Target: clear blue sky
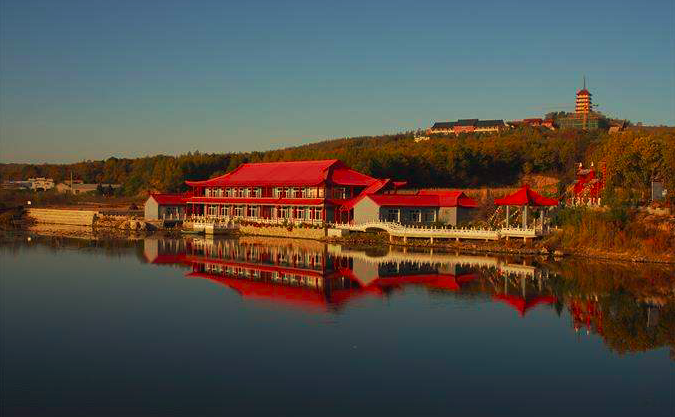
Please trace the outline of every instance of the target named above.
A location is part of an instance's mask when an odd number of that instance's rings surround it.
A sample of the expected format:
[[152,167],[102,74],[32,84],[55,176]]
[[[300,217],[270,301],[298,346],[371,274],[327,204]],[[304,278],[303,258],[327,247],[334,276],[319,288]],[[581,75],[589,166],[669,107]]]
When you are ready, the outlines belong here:
[[675,124],[675,1],[481,1],[296,1],[200,1],[0,0],[0,162],[60,162],[165,153],[265,150],[331,138],[391,132],[427,127],[432,121],[474,117],[512,119],[538,116],[555,109],[571,110],[584,73],[600,110],[609,115],[652,124]]

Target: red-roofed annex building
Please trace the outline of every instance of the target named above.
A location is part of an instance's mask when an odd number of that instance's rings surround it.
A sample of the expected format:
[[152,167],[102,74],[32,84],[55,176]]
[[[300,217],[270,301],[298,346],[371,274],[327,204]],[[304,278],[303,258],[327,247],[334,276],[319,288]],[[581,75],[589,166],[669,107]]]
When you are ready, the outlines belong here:
[[145,204],[144,211],[144,216],[146,220],[185,220],[186,216],[186,203],[189,195],[170,194],[153,193],[149,197]]
[[191,195],[185,199],[187,216],[196,218],[257,220],[296,223],[360,223],[373,220],[387,220],[405,223],[428,223],[439,221],[456,224],[457,216],[449,214],[452,208],[469,209],[478,206],[475,202],[459,192],[397,194],[397,189],[407,183],[374,178],[351,169],[339,160],[246,163],[228,174],[202,181],[185,181],[192,189]]

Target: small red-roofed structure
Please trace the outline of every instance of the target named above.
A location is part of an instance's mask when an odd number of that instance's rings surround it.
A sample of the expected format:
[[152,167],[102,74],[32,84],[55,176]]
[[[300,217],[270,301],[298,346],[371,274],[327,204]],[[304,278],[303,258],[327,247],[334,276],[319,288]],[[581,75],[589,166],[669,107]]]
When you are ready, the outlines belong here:
[[478,207],[478,203],[460,191],[440,191],[427,190],[412,194],[367,194],[353,204],[350,214],[350,220],[356,224],[374,221],[383,221],[407,224],[429,223],[440,222],[454,226],[470,217],[470,211]]
[[543,196],[530,188],[529,185],[525,184],[517,191],[502,198],[495,199],[495,205],[528,206],[557,206],[560,202],[555,199]]
[[[502,198],[498,198],[494,200],[495,205],[502,206],[506,206],[506,227],[509,228],[509,219],[510,215],[509,210],[509,206],[517,206],[522,208],[522,229],[528,229],[528,211],[529,207],[553,207],[559,205],[559,200],[543,196],[530,188],[529,185],[525,184],[517,191]],[[544,210],[540,210],[540,216],[541,226],[543,229],[544,217]]]
[[184,220],[186,217],[186,208],[187,200],[192,196],[189,194],[175,194],[151,193],[145,203],[144,214],[145,220]]

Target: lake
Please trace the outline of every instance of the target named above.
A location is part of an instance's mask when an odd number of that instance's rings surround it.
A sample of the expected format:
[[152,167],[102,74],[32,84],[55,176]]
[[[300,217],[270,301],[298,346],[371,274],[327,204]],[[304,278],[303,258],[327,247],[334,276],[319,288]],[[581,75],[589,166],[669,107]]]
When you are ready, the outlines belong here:
[[95,240],[5,234],[0,247],[1,296],[2,414],[7,416],[44,415],[94,416],[209,415],[339,416],[620,415],[672,416],[675,405],[675,273],[669,267],[643,264],[614,264],[585,260],[561,260],[406,250],[397,247],[349,248],[311,241],[257,238],[222,239],[190,238],[149,238],[137,240]]

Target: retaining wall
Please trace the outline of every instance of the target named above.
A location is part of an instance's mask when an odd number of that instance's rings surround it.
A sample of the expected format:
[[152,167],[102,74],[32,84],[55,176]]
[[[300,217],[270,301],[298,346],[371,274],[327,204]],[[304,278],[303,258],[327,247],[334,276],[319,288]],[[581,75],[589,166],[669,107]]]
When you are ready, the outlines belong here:
[[239,230],[241,233],[249,235],[282,237],[298,238],[313,239],[325,239],[326,233],[324,229],[308,228],[304,228],[294,227],[290,232],[287,228],[278,226],[267,227],[249,226],[244,226],[240,225]]
[[39,209],[31,208],[26,210],[27,216],[34,219],[38,223],[73,225],[92,226],[98,213],[97,211],[79,210],[49,209]]

